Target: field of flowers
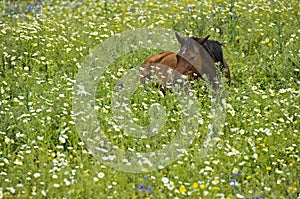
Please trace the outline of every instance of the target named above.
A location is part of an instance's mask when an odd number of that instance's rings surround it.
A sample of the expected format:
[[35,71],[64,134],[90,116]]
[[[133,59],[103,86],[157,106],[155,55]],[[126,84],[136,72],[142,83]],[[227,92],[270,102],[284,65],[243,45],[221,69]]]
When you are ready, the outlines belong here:
[[[250,198],[300,198],[300,192],[300,132],[300,41],[299,0],[269,1],[260,0],[226,1],[214,0],[198,1],[190,0],[186,1],[116,0],[62,1],[63,0],[5,1],[0,2],[0,159],[0,198]],[[76,131],[74,118],[72,114],[72,92],[76,75],[89,51],[110,37],[123,31],[146,27],[171,29],[187,36],[203,37],[210,34],[210,38],[226,43],[224,55],[232,73],[232,85],[226,88],[226,121],[219,140],[213,150],[203,158],[196,158],[194,151],[199,150],[200,138],[195,140],[184,156],[165,168],[148,173],[133,174],[115,170],[103,164],[92,156]],[[106,133],[117,142],[122,142],[132,150],[155,150],[152,143],[147,143],[144,149],[128,138],[123,138],[118,127],[110,123],[111,110],[110,93],[117,79],[156,51],[149,50],[125,56],[116,61],[101,83],[102,88],[98,88],[96,102],[99,119],[105,123]],[[144,124],[145,111],[152,101],[161,99],[157,95],[144,93],[136,97],[133,106],[139,124]],[[161,133],[161,137],[171,136],[175,132],[170,128],[167,132]],[[175,127],[178,114],[173,112]],[[170,101],[171,97],[162,100]],[[201,124],[207,124],[205,119]]]

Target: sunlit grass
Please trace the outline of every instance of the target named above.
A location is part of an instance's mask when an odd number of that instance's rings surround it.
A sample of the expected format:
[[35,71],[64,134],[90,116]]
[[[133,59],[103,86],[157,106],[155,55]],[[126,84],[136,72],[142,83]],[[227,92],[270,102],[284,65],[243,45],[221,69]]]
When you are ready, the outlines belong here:
[[[87,2],[43,1],[17,1],[10,3],[6,1],[0,3],[0,148],[0,198],[134,198],[298,198],[300,193],[299,150],[300,138],[299,109],[300,95],[299,42],[298,1],[207,1],[203,2],[187,1],[156,2],[152,1],[92,1]],[[157,28],[170,28],[188,36],[203,37],[210,34],[211,38],[225,43],[224,56],[232,71],[232,86],[227,88],[226,122],[221,135],[213,151],[201,159],[196,156],[201,148],[201,144],[209,122],[209,101],[201,87],[198,92],[201,115],[199,131],[193,143],[184,156],[165,168],[150,173],[134,174],[116,171],[104,165],[92,156],[79,136],[74,125],[76,120],[72,115],[72,92],[77,72],[90,50],[115,34],[141,27]],[[130,69],[138,66],[146,58],[159,50],[134,52],[115,61],[99,83],[95,103],[98,117],[105,127],[106,134],[112,138],[120,147],[144,151],[151,151],[170,141],[175,133],[180,119],[180,108],[170,92],[163,98],[158,89],[145,86],[146,92],[137,93],[132,97],[130,106],[137,124],[149,124],[149,107],[153,102],[165,104],[169,113],[166,129],[153,140],[135,140],[126,136],[118,126],[114,125],[110,97],[118,79]]]

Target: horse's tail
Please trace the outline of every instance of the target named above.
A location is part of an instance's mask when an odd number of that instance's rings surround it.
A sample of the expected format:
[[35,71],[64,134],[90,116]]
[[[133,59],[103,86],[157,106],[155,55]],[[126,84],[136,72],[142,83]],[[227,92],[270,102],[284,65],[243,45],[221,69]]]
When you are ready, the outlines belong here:
[[230,85],[231,81],[231,79],[230,70],[228,65],[224,58],[223,57],[222,62],[223,68],[225,68],[227,72],[225,76],[228,80],[228,85]]

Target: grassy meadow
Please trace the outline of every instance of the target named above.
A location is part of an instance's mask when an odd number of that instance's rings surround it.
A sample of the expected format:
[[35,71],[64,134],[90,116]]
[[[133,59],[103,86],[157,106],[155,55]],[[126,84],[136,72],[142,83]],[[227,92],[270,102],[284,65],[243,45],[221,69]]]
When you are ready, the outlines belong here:
[[[199,1],[189,0],[185,1],[115,0],[64,1],[60,0],[46,1],[39,0],[27,1],[5,1],[0,1],[0,198],[144,198],[205,198],[294,199],[300,197],[300,60],[300,39],[299,0],[269,1],[260,0],[226,1],[215,0]],[[204,37],[210,34],[210,38],[225,43],[224,56],[231,70],[232,78],[232,86],[226,86],[226,116],[224,126],[214,149],[203,158],[197,157],[196,152],[201,150],[202,133],[208,131],[210,103],[205,91],[205,85],[199,81],[198,91],[201,119],[198,133],[192,144],[180,159],[162,169],[146,173],[129,173],[110,168],[91,154],[76,129],[74,116],[72,114],[72,94],[76,76],[90,50],[115,34],[138,28],[158,28],[171,29],[187,36]],[[145,125],[149,123],[149,106],[153,103],[160,103],[166,107],[167,117],[166,126],[152,139],[135,140],[125,134],[114,121],[111,103],[112,92],[117,82],[126,72],[142,63],[148,56],[161,51],[157,49],[137,50],[114,61],[99,81],[95,103],[95,110],[107,137],[116,145],[126,150],[141,151],[154,151],[170,141],[176,133],[181,117],[181,110],[171,93],[162,96],[157,89],[149,87],[139,89],[131,98],[131,107],[137,125]]]

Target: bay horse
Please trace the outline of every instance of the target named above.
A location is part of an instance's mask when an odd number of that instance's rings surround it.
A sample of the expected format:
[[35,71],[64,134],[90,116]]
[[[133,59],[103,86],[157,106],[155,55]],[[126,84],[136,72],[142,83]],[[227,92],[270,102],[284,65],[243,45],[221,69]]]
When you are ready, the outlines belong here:
[[211,76],[210,78],[216,77],[216,71],[212,68],[215,66],[214,63],[220,62],[223,71],[224,67],[227,71],[227,74],[225,75],[228,80],[228,86],[231,80],[229,67],[223,57],[222,46],[220,42],[213,40],[208,40],[210,35],[204,38],[198,38],[192,37],[184,38],[179,36],[177,32],[175,34],[178,41],[181,45],[180,51],[178,53],[170,52],[164,52],[151,56],[144,61],[141,72],[143,82],[148,79],[155,74],[163,77],[163,85],[168,81],[168,68],[174,69],[177,73],[173,73],[173,78],[175,79],[179,78],[180,74],[185,75],[192,79],[202,78],[203,74]]

